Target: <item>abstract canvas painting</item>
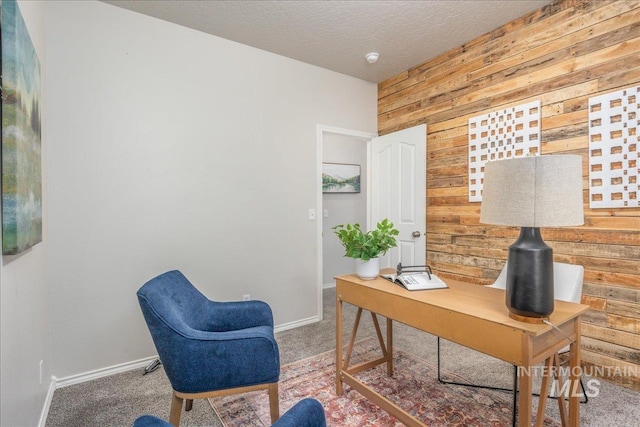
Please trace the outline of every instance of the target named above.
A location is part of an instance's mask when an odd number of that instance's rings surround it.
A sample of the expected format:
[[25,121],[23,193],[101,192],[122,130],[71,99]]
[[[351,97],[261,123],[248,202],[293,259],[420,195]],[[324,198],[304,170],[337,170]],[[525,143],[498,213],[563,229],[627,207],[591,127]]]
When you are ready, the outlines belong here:
[[18,6],[15,0],[3,0],[0,9],[2,60],[2,252],[5,256],[18,254],[42,241],[42,191],[41,168],[41,100],[40,63]]

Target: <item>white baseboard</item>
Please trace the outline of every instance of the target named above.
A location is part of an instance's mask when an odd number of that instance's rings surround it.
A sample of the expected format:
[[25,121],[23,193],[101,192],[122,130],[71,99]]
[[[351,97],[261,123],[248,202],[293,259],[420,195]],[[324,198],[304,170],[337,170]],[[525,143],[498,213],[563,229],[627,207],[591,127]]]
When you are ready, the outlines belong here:
[[331,282],[322,285],[323,289],[326,289],[335,288],[336,285],[335,282]]
[[302,326],[314,323],[321,321],[320,320],[319,316],[314,316],[308,318],[288,323],[278,325],[274,327],[274,333],[296,328]]
[[120,364],[91,371],[62,378],[56,380],[56,389],[100,378],[136,369],[143,368],[149,365],[153,360],[157,359],[157,356],[152,356],[146,358]]
[[56,377],[52,375],[51,379],[43,408],[41,412],[40,418],[38,423],[38,427],[45,427],[54,392],[56,388]]

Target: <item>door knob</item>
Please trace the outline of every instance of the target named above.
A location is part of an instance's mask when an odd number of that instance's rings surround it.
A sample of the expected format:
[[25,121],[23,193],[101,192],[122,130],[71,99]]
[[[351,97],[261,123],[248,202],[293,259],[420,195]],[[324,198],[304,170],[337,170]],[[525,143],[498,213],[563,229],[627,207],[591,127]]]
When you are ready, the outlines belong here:
[[416,231],[412,232],[412,237],[417,238],[419,238],[421,236],[421,232],[419,231]]

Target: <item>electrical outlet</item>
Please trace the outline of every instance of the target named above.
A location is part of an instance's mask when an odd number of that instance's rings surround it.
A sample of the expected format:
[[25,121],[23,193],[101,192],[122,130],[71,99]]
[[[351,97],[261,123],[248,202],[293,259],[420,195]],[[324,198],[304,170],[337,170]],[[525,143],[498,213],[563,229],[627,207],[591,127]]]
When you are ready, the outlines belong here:
[[251,300],[251,295],[249,294],[244,294],[242,297],[243,301],[247,301]]

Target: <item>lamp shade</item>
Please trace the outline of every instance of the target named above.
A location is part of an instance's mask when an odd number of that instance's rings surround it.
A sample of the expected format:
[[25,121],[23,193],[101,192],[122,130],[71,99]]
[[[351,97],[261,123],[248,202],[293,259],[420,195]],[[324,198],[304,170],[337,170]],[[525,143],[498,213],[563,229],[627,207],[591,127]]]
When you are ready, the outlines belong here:
[[582,225],[584,221],[582,187],[582,158],[578,155],[545,155],[493,161],[485,164],[480,222],[488,224],[527,227],[554,227]]

